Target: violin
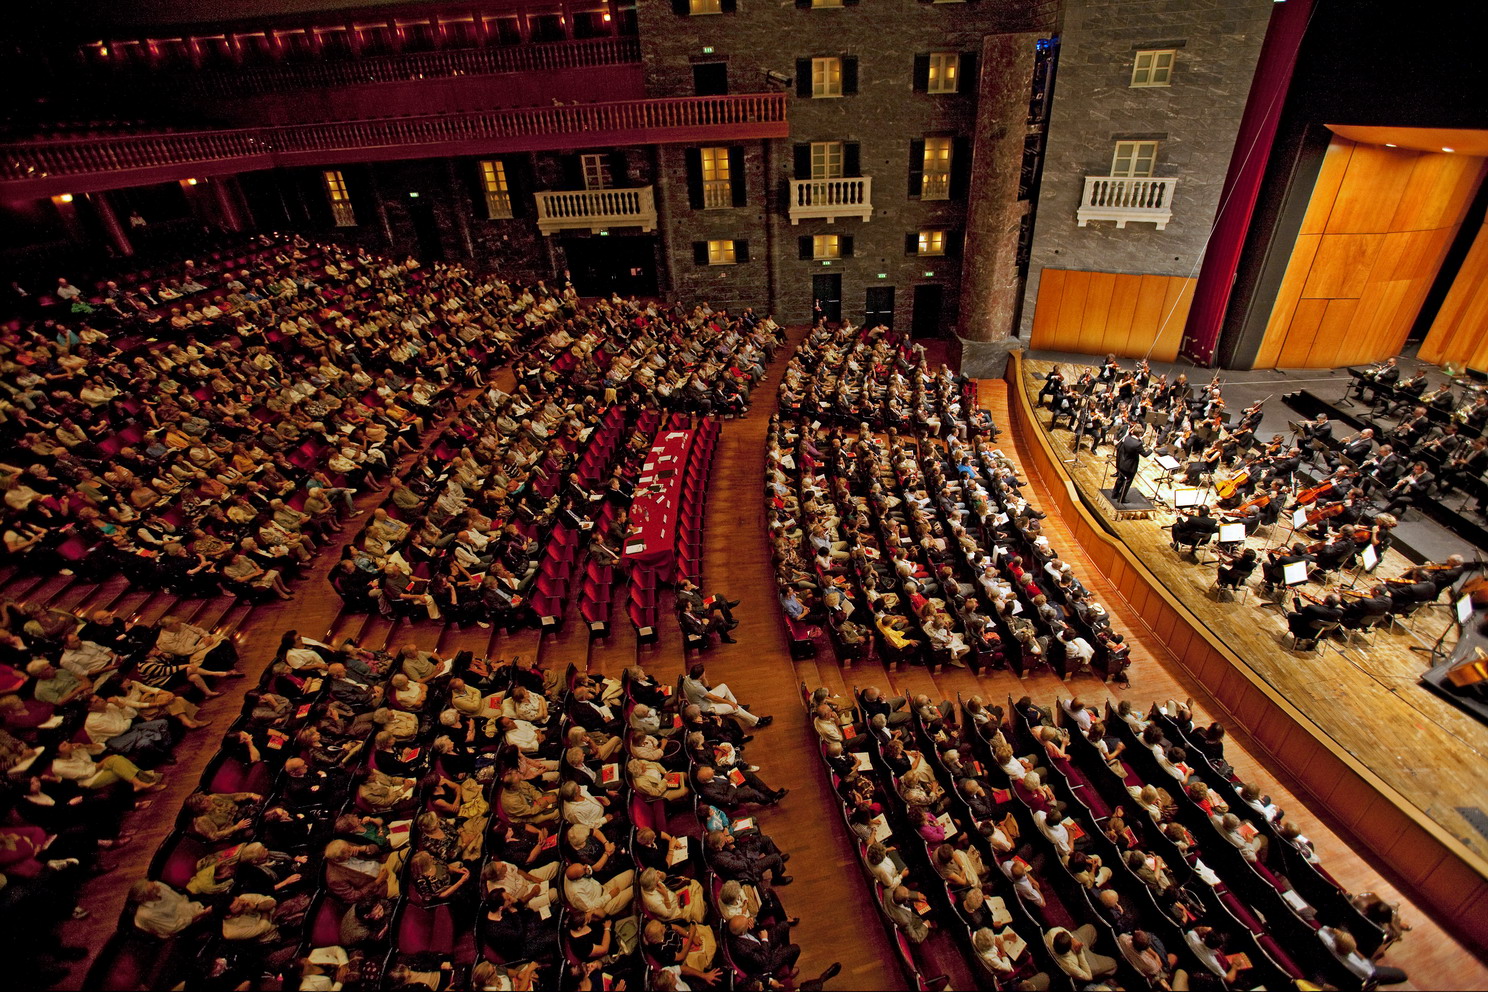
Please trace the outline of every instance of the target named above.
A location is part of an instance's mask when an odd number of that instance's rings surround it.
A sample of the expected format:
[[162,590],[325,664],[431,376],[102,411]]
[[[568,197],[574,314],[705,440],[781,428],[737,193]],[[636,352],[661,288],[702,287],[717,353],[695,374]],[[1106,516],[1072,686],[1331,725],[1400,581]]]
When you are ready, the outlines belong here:
[[1331,519],[1343,513],[1346,507],[1346,501],[1340,501],[1324,505],[1320,504],[1312,510],[1308,511],[1306,518],[1306,524],[1311,527],[1323,520]]
[[1303,506],[1312,504],[1321,496],[1333,489],[1336,480],[1329,479],[1314,487],[1301,490],[1296,496],[1296,505]]

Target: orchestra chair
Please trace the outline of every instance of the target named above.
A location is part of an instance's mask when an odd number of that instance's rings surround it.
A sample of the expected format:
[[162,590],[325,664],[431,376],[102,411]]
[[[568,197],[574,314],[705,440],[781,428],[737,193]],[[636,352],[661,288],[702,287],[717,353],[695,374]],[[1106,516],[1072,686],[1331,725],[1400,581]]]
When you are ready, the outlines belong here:
[[[1311,652],[1316,650],[1319,642],[1341,630],[1343,625],[1337,621],[1328,622],[1317,620],[1310,625],[1314,628],[1313,636],[1309,638],[1300,638],[1289,630],[1293,641],[1291,650],[1298,651]],[[1309,646],[1305,648],[1300,646],[1304,643]]]

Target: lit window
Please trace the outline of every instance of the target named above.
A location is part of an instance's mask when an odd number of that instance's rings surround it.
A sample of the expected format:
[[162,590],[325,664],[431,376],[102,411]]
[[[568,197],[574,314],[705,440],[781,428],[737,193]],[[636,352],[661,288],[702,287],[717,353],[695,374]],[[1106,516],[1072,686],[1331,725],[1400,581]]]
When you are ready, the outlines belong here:
[[839,8],[843,6],[843,0],[811,0],[811,6],[813,9],[828,8]]
[[813,239],[813,259],[835,259],[841,257],[841,247],[838,235],[815,235]]
[[946,232],[942,229],[928,229],[919,231],[917,255],[945,255],[945,246]]
[[323,176],[336,226],[356,226],[356,221],[352,205],[342,173],[338,170],[325,170]]
[[504,219],[513,217],[510,194],[503,162],[498,160],[480,161],[481,178],[489,219]]
[[1136,53],[1130,87],[1170,86],[1172,68],[1176,52],[1170,49],[1140,51]]
[[689,0],[689,13],[693,15],[712,14],[722,14],[722,0]]
[[843,178],[843,142],[812,142],[811,147],[811,180]]
[[729,148],[721,147],[705,147],[701,149],[701,163],[705,209],[729,208],[733,205],[732,190],[732,178],[730,170]]
[[708,265],[731,265],[736,263],[736,249],[734,240],[714,240],[708,242]]
[[953,94],[958,92],[959,61],[960,57],[958,53],[931,53],[930,60],[927,91],[932,94]]
[[611,183],[611,177],[605,154],[585,154],[580,156],[584,183],[587,190],[597,190],[610,188]]
[[839,57],[812,58],[812,98],[842,97],[842,61]]
[[941,200],[949,198],[950,181],[953,141],[952,137],[932,137],[924,140],[923,178],[921,196],[922,200]]
[[1152,177],[1158,146],[1158,141],[1117,141],[1115,147],[1110,175],[1114,177]]

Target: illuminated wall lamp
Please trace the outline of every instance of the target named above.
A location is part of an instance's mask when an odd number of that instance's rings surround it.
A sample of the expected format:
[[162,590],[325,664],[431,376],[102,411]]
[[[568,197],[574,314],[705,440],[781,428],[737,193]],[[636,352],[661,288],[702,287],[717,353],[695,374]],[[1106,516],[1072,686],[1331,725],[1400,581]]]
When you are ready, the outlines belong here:
[[73,202],[74,196],[70,193],[63,193],[58,198],[61,203],[69,203]]

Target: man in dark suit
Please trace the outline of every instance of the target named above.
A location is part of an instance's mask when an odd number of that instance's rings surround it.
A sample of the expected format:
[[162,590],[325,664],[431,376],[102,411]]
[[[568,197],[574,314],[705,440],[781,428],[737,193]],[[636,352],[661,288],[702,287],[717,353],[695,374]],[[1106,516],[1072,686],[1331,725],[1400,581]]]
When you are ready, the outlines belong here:
[[718,774],[712,766],[704,765],[697,768],[694,774],[696,789],[699,798],[726,811],[733,811],[746,804],[752,804],[769,806],[777,804],[790,791],[785,789],[769,791],[758,789],[748,784],[734,785],[727,777]]
[[1114,502],[1119,505],[1126,503],[1128,492],[1139,467],[1141,457],[1151,454],[1151,450],[1145,447],[1135,427],[1131,427],[1126,435],[1116,444],[1116,478],[1112,492]]
[[1356,466],[1360,464],[1367,459],[1373,447],[1374,439],[1374,431],[1370,428],[1365,428],[1348,440],[1335,452],[1330,452],[1325,455],[1326,462],[1332,470],[1336,470],[1342,463],[1339,456],[1343,456]]
[[1200,505],[1192,515],[1180,516],[1173,525],[1173,538],[1172,545],[1176,551],[1181,547],[1186,546],[1193,550],[1210,539],[1219,529],[1219,521],[1211,515],[1207,506]]
[[1289,613],[1287,619],[1289,630],[1300,640],[1316,640],[1319,627],[1341,621],[1345,612],[1339,607],[1340,599],[1336,594],[1328,594],[1321,603],[1308,601],[1305,605],[1300,597],[1294,597],[1295,612]]
[[784,921],[768,927],[760,926],[753,915],[745,913],[728,920],[728,945],[729,959],[752,979],[790,978],[795,976],[795,964],[801,953],[800,946],[790,942],[790,922]]
[[1385,511],[1398,517],[1409,507],[1423,498],[1435,482],[1435,476],[1429,471],[1425,461],[1417,461],[1412,467],[1410,473],[1399,479],[1388,491],[1389,502]]

